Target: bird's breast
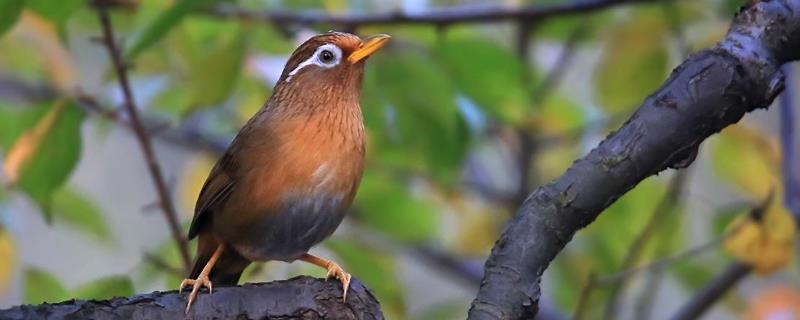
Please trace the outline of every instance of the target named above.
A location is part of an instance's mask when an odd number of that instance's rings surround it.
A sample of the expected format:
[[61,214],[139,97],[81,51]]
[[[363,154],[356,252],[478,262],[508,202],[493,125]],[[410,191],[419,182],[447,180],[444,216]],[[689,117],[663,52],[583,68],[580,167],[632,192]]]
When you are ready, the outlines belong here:
[[341,222],[354,197],[363,172],[364,156],[364,134],[360,111],[357,116],[338,115],[334,114],[311,117],[297,117],[277,123],[264,133],[272,141],[254,145],[257,155],[249,159],[240,178],[240,182],[230,200],[226,215],[235,217],[236,223],[225,223],[229,230],[220,230],[241,253],[252,260],[291,260],[331,234]]

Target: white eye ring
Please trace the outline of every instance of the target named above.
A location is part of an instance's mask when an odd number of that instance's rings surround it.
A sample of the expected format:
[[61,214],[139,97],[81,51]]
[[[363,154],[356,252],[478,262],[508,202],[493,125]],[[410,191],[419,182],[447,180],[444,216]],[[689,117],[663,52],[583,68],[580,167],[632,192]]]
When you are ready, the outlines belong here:
[[289,82],[293,76],[299,72],[303,68],[310,65],[316,65],[325,68],[332,68],[340,63],[342,56],[342,50],[337,46],[333,44],[324,44],[316,49],[313,55],[301,63],[293,70],[288,75],[286,81]]

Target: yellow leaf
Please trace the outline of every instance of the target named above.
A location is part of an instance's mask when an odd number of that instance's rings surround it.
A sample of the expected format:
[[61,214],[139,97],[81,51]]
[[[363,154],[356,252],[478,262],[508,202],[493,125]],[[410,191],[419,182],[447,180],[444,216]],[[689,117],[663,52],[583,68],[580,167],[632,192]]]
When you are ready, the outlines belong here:
[[721,178],[731,183],[745,195],[749,196],[752,200],[765,198],[771,189],[776,185],[780,178],[781,149],[777,139],[766,134],[761,130],[743,125],[736,125],[728,128],[715,138],[711,147],[711,154],[715,172]]
[[796,231],[795,221],[790,213],[778,202],[770,205],[759,222],[754,220],[750,214],[741,216],[731,222],[726,231],[727,236],[724,242],[724,248],[727,252],[741,261],[751,265],[757,274],[764,275],[769,274],[785,266],[791,261],[793,254],[794,239]]
[[0,292],[4,292],[8,287],[9,282],[15,262],[16,255],[14,243],[9,234],[1,229],[0,230]]
[[3,172],[7,180],[7,184],[12,185],[16,184],[26,168],[40,148],[44,138],[52,129],[54,124],[64,110],[67,105],[63,100],[59,100],[53,106],[39,121],[35,126],[21,135],[15,142],[8,152],[4,161]]
[[193,160],[184,173],[181,185],[181,192],[180,203],[184,208],[183,212],[187,212],[191,215],[194,211],[195,204],[203,185],[211,170],[214,164],[214,160],[207,156],[202,156]]
[[60,43],[57,28],[49,21],[29,10],[23,12],[20,23],[23,26],[19,29],[23,37],[30,39],[39,49],[43,58],[42,63],[47,67],[45,68],[52,83],[60,92],[68,92],[74,89],[76,82],[76,71],[73,65],[73,58],[67,49]]

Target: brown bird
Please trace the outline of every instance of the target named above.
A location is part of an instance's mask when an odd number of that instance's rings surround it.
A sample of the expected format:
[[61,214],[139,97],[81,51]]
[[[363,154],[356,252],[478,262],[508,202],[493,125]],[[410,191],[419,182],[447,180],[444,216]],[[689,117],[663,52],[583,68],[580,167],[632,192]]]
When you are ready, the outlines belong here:
[[269,100],[243,127],[211,171],[199,195],[189,233],[189,238],[199,237],[196,261],[189,277],[180,284],[181,291],[187,285],[193,286],[186,309],[187,313],[202,286],[212,290],[212,284],[236,285],[244,269],[252,262],[276,260],[287,261],[302,260],[327,269],[327,276],[341,280],[345,299],[351,276],[334,262],[308,253],[310,248],[332,234],[341,222],[354,197],[363,172],[365,146],[363,122],[359,99],[366,58],[383,46],[391,37],[381,34],[363,40],[351,33],[331,32],[312,37],[297,48],[288,60]]

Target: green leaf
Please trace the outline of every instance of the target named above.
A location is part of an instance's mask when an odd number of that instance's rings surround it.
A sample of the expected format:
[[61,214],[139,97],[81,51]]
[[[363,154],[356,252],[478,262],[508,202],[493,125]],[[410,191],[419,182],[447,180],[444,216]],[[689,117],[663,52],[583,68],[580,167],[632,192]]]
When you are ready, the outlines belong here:
[[244,32],[237,30],[232,37],[203,56],[193,68],[188,78],[188,90],[190,90],[190,105],[192,109],[201,106],[207,106],[220,103],[227,99],[235,87],[242,65],[246,50],[246,38]]
[[628,20],[617,26],[610,32],[605,51],[594,78],[595,85],[600,105],[611,114],[626,112],[637,106],[643,101],[647,94],[655,90],[662,83],[666,76],[668,55],[666,47],[667,28],[661,13],[655,10],[638,10],[636,14],[632,15]]
[[473,33],[463,37],[450,37],[436,46],[435,52],[439,61],[445,68],[460,90],[484,109],[494,116],[507,123],[521,123],[525,118],[526,112],[532,108],[528,98],[529,94],[525,84],[533,80],[526,80],[530,72],[526,72],[527,66],[513,53],[494,42],[476,37]]
[[0,36],[1,36],[12,27],[14,26],[19,18],[22,11],[25,6],[26,0],[2,0],[0,3]]
[[355,201],[358,210],[358,217],[367,224],[401,241],[418,242],[429,240],[438,232],[439,215],[434,204],[430,201],[412,196],[409,192],[407,186],[387,176],[367,171],[361,183],[360,190]]
[[332,239],[325,242],[327,247],[335,253],[342,267],[360,280],[375,293],[380,302],[387,319],[400,319],[405,318],[405,307],[403,289],[397,276],[398,272],[397,263],[393,255],[355,239],[349,239],[345,241]]
[[29,304],[40,304],[46,302],[53,303],[68,299],[69,295],[67,291],[56,277],[44,270],[32,267],[25,269],[23,287],[23,295],[24,303]]
[[677,264],[672,267],[671,273],[675,275],[679,282],[689,290],[693,290],[700,287],[713,278],[715,274],[719,273],[721,269],[718,263],[709,263],[708,261],[688,260]]
[[72,102],[67,102],[59,100],[50,108],[57,108],[59,103],[67,104],[57,117],[50,130],[43,136],[40,147],[22,172],[19,179],[19,187],[40,205],[48,217],[53,192],[65,182],[77,164],[81,151],[81,142],[80,129],[84,116],[83,111]]
[[[661,182],[656,179],[649,179],[644,181],[623,196],[613,204],[593,223],[584,230],[579,236],[590,247],[589,254],[598,264],[597,272],[604,273],[609,273],[617,271],[622,260],[627,254],[632,244],[649,219],[666,190]],[[656,240],[653,236],[641,256],[642,259],[649,259],[655,248]],[[670,212],[674,216],[677,212]]]
[[198,9],[218,1],[216,0],[179,0],[162,13],[146,26],[142,32],[136,38],[125,54],[126,60],[133,60],[139,54],[162,39],[172,28],[179,24],[187,13]]
[[447,185],[453,184],[456,180],[470,140],[465,122],[455,104],[455,88],[439,65],[425,51],[409,48],[400,52],[388,50],[377,55],[370,62],[365,79],[364,100],[365,120],[369,128],[378,128],[372,135],[373,155],[378,157],[383,164],[407,169],[424,171],[441,183]]
[[134,292],[132,281],[126,276],[108,276],[94,280],[79,287],[73,291],[73,298],[78,299],[109,299],[115,297],[120,297],[132,295]]
[[97,207],[79,191],[66,186],[61,188],[53,194],[53,215],[56,221],[65,223],[76,230],[100,240],[99,242],[105,244],[112,244],[112,238],[103,215]]
[[28,0],[28,8],[58,25],[65,23],[70,16],[87,2],[84,0]]

